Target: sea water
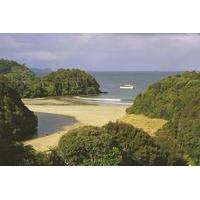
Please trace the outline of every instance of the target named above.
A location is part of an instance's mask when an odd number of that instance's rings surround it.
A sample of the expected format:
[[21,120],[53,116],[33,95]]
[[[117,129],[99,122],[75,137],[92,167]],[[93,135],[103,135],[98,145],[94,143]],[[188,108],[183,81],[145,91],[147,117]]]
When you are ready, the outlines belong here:
[[[91,101],[97,101],[103,103],[128,104],[131,104],[136,96],[140,93],[144,92],[147,88],[148,86],[157,81],[171,75],[179,73],[177,72],[144,72],[122,71],[112,71],[106,72],[100,71],[102,72],[88,72],[95,77],[100,86],[101,91],[106,92],[94,97],[88,97],[90,98],[82,97],[86,100]],[[133,89],[121,89],[120,86],[122,86],[126,84],[134,84],[136,87]]]

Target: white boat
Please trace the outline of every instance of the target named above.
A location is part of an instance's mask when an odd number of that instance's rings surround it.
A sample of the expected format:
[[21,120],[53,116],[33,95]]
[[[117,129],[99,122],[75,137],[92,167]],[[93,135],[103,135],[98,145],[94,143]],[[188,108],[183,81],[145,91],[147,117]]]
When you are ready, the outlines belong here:
[[137,86],[129,84],[124,84],[126,85],[120,86],[120,89],[133,89]]

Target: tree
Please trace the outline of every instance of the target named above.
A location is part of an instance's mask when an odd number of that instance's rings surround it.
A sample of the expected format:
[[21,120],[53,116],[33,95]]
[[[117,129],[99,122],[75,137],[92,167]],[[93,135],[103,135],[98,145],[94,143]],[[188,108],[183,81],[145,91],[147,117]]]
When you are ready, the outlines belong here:
[[113,123],[111,122],[109,123],[103,127],[112,137],[115,144],[120,150],[122,154],[122,160],[121,165],[141,165],[139,166],[146,165],[161,165],[165,164],[160,155],[160,151],[159,146],[155,143],[154,139],[150,137],[147,133],[140,129],[138,129],[129,124],[122,123],[116,122],[118,123]]
[[121,161],[121,156],[120,152],[118,148],[114,146],[111,136],[105,132],[105,130],[100,128],[88,126],[86,126],[71,131],[71,132],[63,136],[62,137],[59,143],[59,150],[64,160],[66,165],[118,165]]
[[7,81],[4,77],[0,77],[0,97],[1,95],[0,102],[0,138],[3,138],[11,140],[22,140],[28,138],[33,135],[36,134],[37,130],[37,117],[24,105],[16,91],[11,88],[11,87],[7,85]]
[[9,141],[4,139],[0,139],[0,166],[31,166],[46,165],[50,165],[50,163],[48,157],[45,153],[36,152],[31,146],[25,146],[20,142],[13,141]]
[[62,137],[59,143],[58,150],[66,165],[141,165],[167,165],[167,159],[162,157],[162,154],[159,145],[146,133],[143,130],[135,128],[131,125],[117,122],[112,124],[111,122],[106,125],[100,128],[91,126],[87,126],[78,128],[71,131],[63,136]]
[[157,140],[160,144],[164,152],[163,155],[167,155],[171,151],[171,157],[168,157],[168,161],[169,165],[173,164],[179,165],[184,164],[186,159],[189,164],[198,165],[200,164],[200,119],[200,73],[196,72],[185,72],[185,73],[168,77],[150,86],[145,93],[138,95],[135,100],[133,105],[126,111],[129,113],[144,114],[151,117],[158,117],[168,119],[168,123],[160,130],[157,133]]

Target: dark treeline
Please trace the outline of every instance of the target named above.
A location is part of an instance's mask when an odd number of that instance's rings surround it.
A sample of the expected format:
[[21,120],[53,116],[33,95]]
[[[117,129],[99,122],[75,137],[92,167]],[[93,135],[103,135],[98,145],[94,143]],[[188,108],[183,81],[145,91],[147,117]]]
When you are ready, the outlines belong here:
[[111,165],[134,166],[177,165],[186,165],[185,160],[178,157],[171,152],[168,148],[160,147],[159,143],[153,138],[148,135],[147,133],[140,129],[135,128],[131,125],[117,122],[115,123],[111,122],[100,128],[89,126],[81,127],[77,129],[71,131],[67,134],[61,137],[57,151],[63,161],[64,165],[95,165],[100,166]]
[[21,100],[19,95],[18,94],[14,89],[9,86],[8,81],[5,77],[0,75],[0,137],[12,140],[12,139],[17,140],[21,140],[26,139],[33,135],[37,133],[37,117],[25,106]]
[[52,72],[44,76],[37,76],[29,69],[23,64],[22,65],[14,61],[4,60],[6,59],[0,59],[0,73],[7,77],[12,87],[19,93],[22,98],[27,98],[40,97],[51,96],[74,95],[92,95],[100,93],[99,85],[93,76],[87,73],[78,69],[60,69],[55,72]]
[[23,103],[20,98],[20,97],[16,91],[8,85],[8,79],[1,75],[0,78],[0,165],[41,165],[44,161],[44,156],[40,153],[36,152],[32,147],[28,146],[24,146],[20,141],[30,137],[37,133],[37,118]]
[[137,114],[141,113],[151,117],[158,117],[163,118],[169,120],[169,122],[162,129],[158,131],[157,135],[157,139],[164,145],[172,146],[170,147],[176,150],[173,151],[181,156],[187,158],[190,164],[200,165],[200,73],[196,72],[185,72],[185,73],[168,77],[150,86],[147,91],[142,94],[138,95],[133,104],[127,111],[129,113],[133,113]]

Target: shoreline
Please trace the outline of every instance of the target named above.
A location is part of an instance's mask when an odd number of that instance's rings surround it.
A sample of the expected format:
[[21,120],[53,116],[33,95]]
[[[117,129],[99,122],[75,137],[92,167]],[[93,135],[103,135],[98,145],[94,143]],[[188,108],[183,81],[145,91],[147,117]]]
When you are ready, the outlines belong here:
[[101,126],[111,121],[115,121],[124,116],[126,113],[125,111],[128,106],[124,105],[102,104],[94,104],[86,102],[82,102],[68,97],[60,97],[56,98],[43,98],[27,99],[23,99],[24,104],[33,112],[37,112],[49,114],[54,114],[66,116],[75,118],[76,122],[72,125],[67,125],[62,127],[63,130],[57,131],[53,133],[35,138],[30,139],[24,142],[25,145],[32,145],[36,150],[43,151],[47,150],[51,147],[55,147],[58,143],[61,136],[66,133],[70,130],[84,125]]
[[75,118],[76,122],[74,124],[70,125],[63,126],[62,129],[53,133],[35,138],[30,139],[24,142],[25,145],[32,145],[34,149],[41,151],[49,150],[49,147],[53,147],[57,146],[61,136],[67,133],[68,131],[81,126],[88,125],[100,127],[111,121],[114,122],[119,121],[130,124],[137,128],[140,128],[147,132],[150,136],[154,137],[156,131],[162,127],[167,121],[162,119],[152,118],[142,115],[130,114],[126,114],[126,109],[129,106],[124,105],[102,104],[92,104],[79,102],[76,100],[74,104],[73,99],[69,99],[69,97],[65,97],[61,98],[46,98],[26,99],[22,99],[25,104],[31,111],[44,113],[61,115]]
[[62,131],[63,130],[68,126],[69,126],[73,125],[77,123],[77,120],[73,117],[59,114],[52,114],[40,112],[35,112],[36,117],[37,115],[38,121],[38,129],[37,133],[35,137],[36,138],[43,136],[52,134],[56,132]]
[[48,134],[39,136],[40,137],[34,137],[28,140],[23,142],[24,145],[29,145],[33,146],[34,149],[38,151],[47,151],[51,148],[53,148],[57,146],[60,139],[60,138],[70,130],[83,126],[83,125],[77,122],[75,124],[71,125],[63,126],[61,130]]

